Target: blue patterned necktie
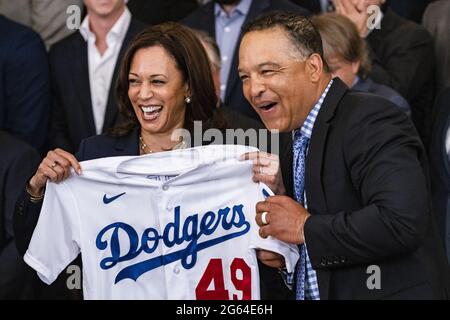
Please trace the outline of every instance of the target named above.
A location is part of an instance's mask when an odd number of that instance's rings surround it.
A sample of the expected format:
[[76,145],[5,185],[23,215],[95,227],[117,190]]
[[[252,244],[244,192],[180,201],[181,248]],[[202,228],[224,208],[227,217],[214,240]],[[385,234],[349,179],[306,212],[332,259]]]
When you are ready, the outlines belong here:
[[[305,172],[305,166],[306,152],[309,140],[309,138],[301,134],[301,130],[296,130],[294,134],[293,151],[294,193],[297,201],[302,204],[304,203]],[[304,300],[305,298],[306,265],[306,254],[304,245],[299,245],[300,259],[297,265],[296,274],[297,278],[296,291],[296,298],[299,300]]]

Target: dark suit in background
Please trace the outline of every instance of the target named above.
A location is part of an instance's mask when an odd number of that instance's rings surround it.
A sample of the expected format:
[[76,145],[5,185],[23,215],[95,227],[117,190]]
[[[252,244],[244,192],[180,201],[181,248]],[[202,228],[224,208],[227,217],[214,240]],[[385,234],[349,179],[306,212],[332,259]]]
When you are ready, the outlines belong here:
[[430,131],[430,123],[434,94],[434,51],[432,38],[424,28],[400,17],[388,8],[385,12],[382,20],[380,29],[375,29],[367,36],[372,64],[372,70],[369,76],[376,82],[393,88],[409,102],[412,110],[412,119],[424,143],[428,143]]
[[372,93],[383,97],[387,99],[395,104],[399,107],[406,113],[409,115],[411,111],[411,109],[407,101],[400,95],[396,91],[389,87],[375,83],[374,81],[369,78],[364,80],[360,78],[357,83],[353,85],[351,89],[353,90]]
[[292,2],[305,8],[311,12],[313,14],[320,14],[322,11],[320,0],[289,0]]
[[198,4],[196,0],[185,0],[181,1],[177,0],[130,0],[127,5],[133,17],[149,25],[154,25],[169,21],[178,21],[186,16],[198,7]]
[[388,0],[387,2],[392,9],[399,15],[409,20],[415,21],[416,23],[420,23],[422,19],[423,14],[427,6],[431,1],[429,0]]
[[450,88],[448,88],[437,98],[433,116],[433,129],[431,137],[431,141],[429,151],[429,156],[431,171],[432,193],[434,209],[442,238],[447,250],[447,257],[450,264],[450,159],[446,149],[446,143],[447,133],[450,127]]
[[435,51],[436,63],[436,86],[437,88],[436,93],[440,93],[444,89],[450,86],[450,6],[450,1],[446,0],[432,2],[427,8],[423,17],[423,25],[433,38]]
[[31,281],[32,275],[17,250],[15,243],[15,235],[13,229],[13,218],[14,208],[18,197],[25,187],[25,183],[36,169],[39,163],[40,157],[36,151],[30,146],[17,138],[5,132],[0,130],[0,146],[1,151],[0,162],[0,299],[18,299],[33,298],[32,292]]
[[[399,15],[407,19],[420,23],[424,11],[427,5],[431,1],[427,0],[388,0],[387,2],[393,10],[395,12]],[[293,2],[304,7],[310,11],[315,14],[320,14],[322,10],[320,4],[320,0],[290,0]]]
[[47,131],[48,116],[50,107],[50,82],[46,49],[39,35],[31,29],[8,19],[0,15],[0,128],[25,141],[38,150],[43,149]]
[[[305,178],[305,189],[309,216],[304,229],[307,249],[313,267],[317,272],[321,299],[447,299],[448,270],[433,218],[428,190],[426,155],[417,134],[408,117],[389,101],[371,94],[349,91],[343,82],[336,78],[325,99],[314,126],[306,159]],[[288,145],[281,156],[283,176],[288,193],[292,194],[293,187],[292,168],[292,145]],[[367,287],[368,274],[367,267],[377,265],[381,271],[381,288],[372,290]]]
[[[87,43],[78,31],[53,46],[50,50],[50,62],[53,100],[51,124],[49,135],[49,149],[60,148],[72,153],[76,152],[80,143],[83,139],[96,134],[91,99],[88,64],[88,50]],[[133,17],[121,47],[112,78],[105,114],[105,119],[102,132],[112,127],[119,121],[115,95],[115,84],[121,60],[129,44],[134,36],[146,27]]]
[[[224,104],[233,108],[234,110],[254,119],[260,120],[256,113],[244,97],[242,90],[242,84],[239,78],[238,71],[238,56],[239,46],[237,45],[234,52],[227,84]],[[200,7],[180,22],[192,28],[205,31],[216,40],[215,32],[215,17],[214,10],[215,2],[211,1],[205,5]],[[286,0],[253,0],[247,16],[245,19],[243,26],[249,21],[261,14],[271,11],[278,10],[298,12],[303,15],[309,15],[308,11],[303,8],[292,3]]]

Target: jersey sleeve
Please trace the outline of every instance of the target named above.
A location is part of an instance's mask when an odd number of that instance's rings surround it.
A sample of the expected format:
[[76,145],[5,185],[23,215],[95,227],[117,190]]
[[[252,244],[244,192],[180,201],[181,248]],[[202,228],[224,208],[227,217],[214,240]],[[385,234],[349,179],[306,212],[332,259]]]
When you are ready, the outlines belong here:
[[51,284],[56,279],[60,272],[76,258],[80,251],[79,246],[79,226],[80,226],[76,203],[66,183],[47,183],[46,192],[43,204],[37,225],[35,229],[29,246],[24,258],[25,262],[31,267],[36,270],[41,280],[47,284]]
[[[285,260],[287,272],[290,273],[294,272],[296,264],[299,258],[299,253],[297,245],[287,243],[276,239],[270,236],[265,239],[261,238],[258,231],[258,227],[255,222],[255,228],[253,228],[251,235],[251,249],[261,249],[271,251],[279,254],[283,256]],[[259,202],[275,194],[264,184],[259,182],[260,188],[260,197]]]

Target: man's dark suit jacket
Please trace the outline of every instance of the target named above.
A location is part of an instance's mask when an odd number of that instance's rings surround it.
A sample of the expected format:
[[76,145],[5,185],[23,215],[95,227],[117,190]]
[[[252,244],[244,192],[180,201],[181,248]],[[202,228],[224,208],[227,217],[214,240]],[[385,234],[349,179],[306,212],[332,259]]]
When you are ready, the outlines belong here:
[[[447,297],[448,269],[432,215],[428,191],[426,155],[415,130],[408,117],[388,100],[371,94],[350,91],[340,79],[336,78],[324,101],[314,126],[306,159],[305,188],[308,210],[311,214],[305,225],[305,241],[313,268],[317,270],[318,281],[321,299],[420,299],[431,298],[442,299]],[[293,183],[292,172],[292,145],[286,147],[281,155],[283,176],[288,193],[292,194]],[[373,264],[380,268],[381,289],[368,290],[367,281],[372,274],[367,268]]]
[[290,0],[290,1],[303,7],[310,11],[311,13],[316,14],[320,14],[322,11],[320,0]]
[[423,14],[428,4],[433,1],[427,0],[388,0],[389,5],[396,13],[405,18],[419,23],[421,22]]
[[[242,84],[238,74],[238,61],[239,45],[237,45],[234,53],[226,89],[224,104],[233,108],[237,111],[247,116],[260,121],[256,113],[244,97],[242,89]],[[260,15],[270,11],[278,10],[296,12],[303,15],[310,15],[307,10],[286,0],[253,0],[243,25]],[[192,28],[206,31],[211,37],[215,38],[215,16],[214,11],[215,1],[212,1],[199,8],[180,22]]]
[[[48,145],[49,149],[60,148],[72,153],[76,152],[82,140],[96,134],[91,99],[88,64],[88,54],[87,43],[78,31],[52,46],[49,54],[50,58],[51,75],[53,98],[52,114]],[[117,78],[121,60],[129,44],[134,36],[146,27],[133,17],[121,47],[114,71],[110,87],[105,116],[103,131],[114,126],[119,121],[115,95],[115,83]]]
[[50,82],[47,55],[45,46],[39,35],[31,29],[8,19],[0,15],[0,129],[4,130],[17,137],[22,139],[38,150],[43,148],[47,132],[48,116],[50,108]]
[[450,235],[448,231],[450,226],[450,160],[445,147],[447,132],[450,127],[450,88],[446,88],[439,96],[434,107],[434,115],[432,136],[429,151],[429,156],[431,172],[432,189],[432,193],[434,209],[443,241],[446,245],[448,260],[450,264]]
[[28,178],[36,169],[40,160],[40,156],[32,147],[13,136],[5,132],[0,130],[0,144],[1,148],[0,165],[0,299],[17,299],[30,298],[31,288],[27,282],[27,273],[28,269],[18,252],[15,244],[13,228],[13,215],[16,202],[23,189]]
[[411,109],[407,101],[403,97],[390,87],[376,83],[372,79],[368,78],[364,80],[360,78],[357,83],[353,85],[351,89],[353,90],[372,93],[383,97],[387,99],[395,104],[408,114],[410,115]]
[[381,22],[381,28],[373,30],[367,37],[372,61],[372,70],[369,76],[376,82],[391,87],[401,94],[410,104],[412,111],[411,117],[424,143],[428,143],[430,131],[430,124],[434,94],[434,51],[432,38],[424,28],[397,15],[391,9],[387,9]]
[[148,25],[154,25],[169,21],[178,21],[186,16],[198,7],[198,4],[196,0],[185,0],[181,1],[177,0],[130,0],[127,4],[127,6],[134,17]]

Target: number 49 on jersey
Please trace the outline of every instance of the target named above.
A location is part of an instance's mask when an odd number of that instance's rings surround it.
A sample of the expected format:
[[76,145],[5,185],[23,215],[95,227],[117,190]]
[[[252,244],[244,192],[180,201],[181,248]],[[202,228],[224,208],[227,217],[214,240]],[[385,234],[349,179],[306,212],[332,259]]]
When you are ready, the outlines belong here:
[[[201,300],[230,300],[229,291],[225,287],[225,283],[222,259],[214,258],[209,263],[196,288],[196,299]],[[251,292],[252,288],[251,283],[251,269],[242,258],[235,258],[230,266],[231,282],[234,286],[236,290],[242,292],[242,300],[252,300]],[[234,294],[232,296],[232,300],[238,300],[238,295]],[[225,282],[230,283],[230,280]],[[207,289],[212,288],[211,291]],[[213,285],[211,288],[211,282]]]

